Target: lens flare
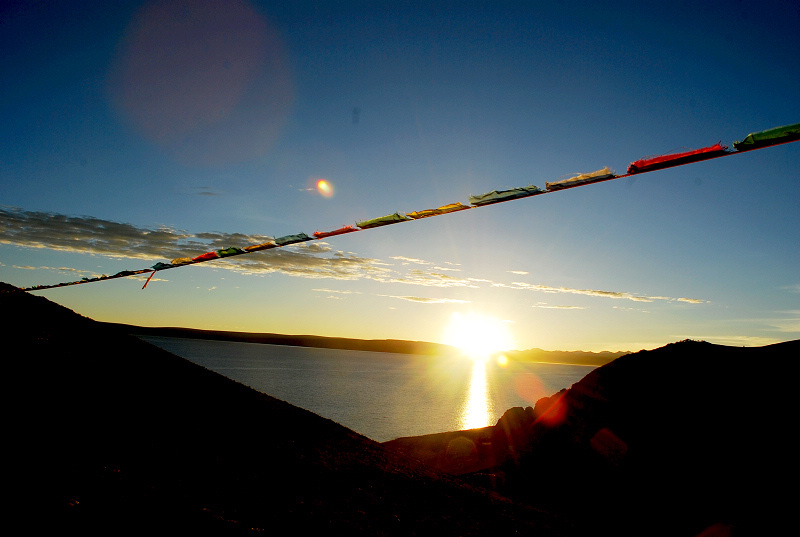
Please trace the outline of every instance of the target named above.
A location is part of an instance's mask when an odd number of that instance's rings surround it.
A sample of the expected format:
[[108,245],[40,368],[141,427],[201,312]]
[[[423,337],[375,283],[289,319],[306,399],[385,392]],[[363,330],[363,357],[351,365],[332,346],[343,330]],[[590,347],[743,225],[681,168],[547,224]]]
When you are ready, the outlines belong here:
[[526,372],[522,372],[515,376],[513,384],[517,396],[533,405],[539,399],[550,395],[541,379],[535,374]]
[[332,184],[328,180],[324,179],[319,179],[316,183],[316,188],[318,193],[324,197],[329,198],[334,195],[334,188]]
[[187,0],[149,0],[133,15],[106,77],[107,95],[120,120],[184,165],[216,166],[247,161],[267,154],[278,140],[291,113],[295,97],[294,82],[284,45],[277,30],[248,0],[209,0],[202,2]]

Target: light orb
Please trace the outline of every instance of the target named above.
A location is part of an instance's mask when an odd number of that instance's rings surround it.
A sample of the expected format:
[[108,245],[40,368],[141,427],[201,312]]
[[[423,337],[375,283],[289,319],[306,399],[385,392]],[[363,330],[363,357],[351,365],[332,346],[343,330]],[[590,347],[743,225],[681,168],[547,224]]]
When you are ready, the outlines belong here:
[[334,195],[334,188],[332,184],[328,180],[324,179],[319,179],[316,183],[316,189],[318,193],[324,197],[329,198]]

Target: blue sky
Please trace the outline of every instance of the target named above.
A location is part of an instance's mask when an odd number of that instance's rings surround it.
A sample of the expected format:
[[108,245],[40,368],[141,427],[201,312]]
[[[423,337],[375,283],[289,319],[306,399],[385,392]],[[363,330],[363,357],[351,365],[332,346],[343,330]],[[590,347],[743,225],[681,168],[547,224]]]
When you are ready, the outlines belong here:
[[[657,2],[574,3],[528,2],[167,2],[114,3],[18,2],[0,8],[0,138],[0,280],[22,287],[78,280],[269,237],[331,229],[369,218],[436,207],[491,190],[543,183],[609,166],[620,175],[638,158],[739,140],[751,132],[800,121],[800,6],[795,2]],[[454,313],[477,313],[503,322],[519,349],[639,350],[687,338],[737,345],[755,345],[800,338],[800,142],[555,193],[159,273],[143,291],[143,281],[129,278],[37,292],[82,314],[103,321],[334,336],[440,341]],[[333,184],[334,194],[325,198],[312,187],[321,177]]]

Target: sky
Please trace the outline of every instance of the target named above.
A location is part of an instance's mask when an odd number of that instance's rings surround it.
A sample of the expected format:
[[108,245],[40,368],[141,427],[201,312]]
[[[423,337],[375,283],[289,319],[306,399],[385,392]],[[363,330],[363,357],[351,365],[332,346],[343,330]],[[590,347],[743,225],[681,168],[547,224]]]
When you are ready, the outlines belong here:
[[[259,243],[273,237],[333,229],[365,219],[468,202],[468,195],[556,180],[608,166],[621,176],[639,158],[742,140],[748,133],[800,121],[800,3],[787,1],[738,2],[390,2],[124,1],[114,2],[4,2],[0,16],[0,280],[25,288],[138,269],[219,248]],[[487,331],[513,349],[637,351],[689,338],[729,345],[761,345],[800,338],[800,142],[558,192],[157,273],[143,291],[144,278],[125,278],[36,292],[95,320],[143,325],[442,342]],[[326,192],[315,188],[321,178],[331,186]]]

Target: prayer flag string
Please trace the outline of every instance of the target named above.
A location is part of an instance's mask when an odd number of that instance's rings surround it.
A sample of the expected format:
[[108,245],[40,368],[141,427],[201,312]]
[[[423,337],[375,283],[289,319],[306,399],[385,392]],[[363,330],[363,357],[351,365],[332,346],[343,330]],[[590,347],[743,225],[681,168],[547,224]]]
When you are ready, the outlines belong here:
[[27,291],[41,290],[96,282],[138,275],[150,274],[142,288],[146,287],[156,272],[233,256],[242,255],[308,241],[316,240],[397,223],[427,218],[557,191],[627,177],[638,174],[741,153],[800,140],[800,122],[750,134],[741,141],[733,142],[734,150],[718,144],[695,150],[646,158],[631,162],[625,175],[616,175],[607,167],[593,172],[580,174],[563,180],[545,183],[545,190],[533,185],[505,190],[496,190],[480,195],[469,195],[469,206],[458,202],[431,209],[406,213],[397,213],[358,222],[330,231],[317,231],[310,236],[303,233],[279,237],[264,243],[241,247],[233,247],[207,252],[194,257],[185,257],[174,259],[169,263],[159,262],[148,268],[130,271],[125,270],[109,276],[105,275],[52,285],[40,285],[23,289]]

